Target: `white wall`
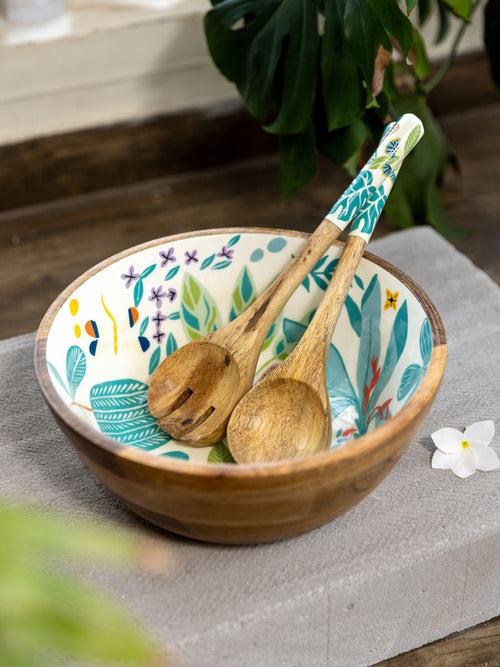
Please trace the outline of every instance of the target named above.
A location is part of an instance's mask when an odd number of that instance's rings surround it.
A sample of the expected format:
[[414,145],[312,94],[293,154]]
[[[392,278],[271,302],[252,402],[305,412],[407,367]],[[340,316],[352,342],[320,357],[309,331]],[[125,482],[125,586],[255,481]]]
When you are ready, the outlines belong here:
[[[0,145],[44,135],[129,120],[142,119],[162,113],[209,106],[237,98],[234,89],[212,65],[206,49],[202,26],[202,16],[210,4],[206,0],[69,0],[67,15],[38,28],[19,28],[0,23]],[[481,48],[481,16],[470,28],[462,45],[461,52]],[[431,51],[432,56],[439,57],[446,52],[446,43]],[[436,26],[429,26],[425,33],[433,35]]]

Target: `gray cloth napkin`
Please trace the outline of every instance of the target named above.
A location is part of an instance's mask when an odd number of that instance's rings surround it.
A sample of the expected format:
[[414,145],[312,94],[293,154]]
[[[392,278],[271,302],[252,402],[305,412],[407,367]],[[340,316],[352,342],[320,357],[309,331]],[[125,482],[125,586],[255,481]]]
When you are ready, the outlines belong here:
[[478,473],[464,481],[447,471],[431,470],[430,461],[434,448],[429,434],[443,426],[461,427],[482,419],[494,419],[498,432],[492,445],[500,452],[500,289],[481,271],[429,228],[421,228],[394,234],[372,244],[373,251],[400,267],[424,287],[442,315],[449,340],[449,361],[442,389],[420,435],[386,480],[361,504],[328,526],[282,543],[250,547],[225,547],[197,543],[152,529],[124,508],[86,469],[52,418],[40,394],[33,370],[33,334],[0,342],[0,493],[49,506],[69,517],[92,517],[140,528],[168,547],[176,563],[169,576],[134,571],[110,571],[97,565],[83,570],[86,578],[124,601],[139,620],[160,642],[180,649],[187,665],[301,665],[359,666],[373,663],[500,614],[500,578],[497,571],[500,548],[500,472]]

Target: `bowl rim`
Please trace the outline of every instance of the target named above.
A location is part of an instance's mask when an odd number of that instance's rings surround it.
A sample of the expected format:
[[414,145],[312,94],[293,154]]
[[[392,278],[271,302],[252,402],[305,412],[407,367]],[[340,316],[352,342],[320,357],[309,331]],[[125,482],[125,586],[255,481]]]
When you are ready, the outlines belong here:
[[[36,333],[35,344],[35,371],[42,393],[50,408],[67,426],[81,437],[109,453],[154,469],[182,476],[201,476],[207,478],[238,478],[275,477],[307,471],[328,465],[344,465],[382,446],[384,442],[402,432],[426,410],[429,402],[436,392],[443,376],[447,353],[446,336],[442,320],[435,306],[421,287],[410,277],[389,262],[369,252],[364,252],[363,257],[391,273],[411,291],[426,313],[431,327],[433,342],[432,356],[425,377],[416,392],[397,414],[382,425],[356,439],[356,447],[341,447],[300,458],[277,462],[246,464],[204,463],[184,461],[167,457],[154,456],[137,448],[123,445],[92,427],[74,413],[58,394],[48,373],[46,353],[47,338],[55,317],[63,305],[78,287],[105,268],[130,255],[160,245],[194,237],[224,234],[253,233],[290,236],[306,240],[311,235],[307,232],[289,229],[260,227],[224,227],[184,232],[154,239],[127,249],[111,256],[93,266],[70,283],[51,304],[43,317]],[[337,241],[331,245],[343,246],[342,242]]]

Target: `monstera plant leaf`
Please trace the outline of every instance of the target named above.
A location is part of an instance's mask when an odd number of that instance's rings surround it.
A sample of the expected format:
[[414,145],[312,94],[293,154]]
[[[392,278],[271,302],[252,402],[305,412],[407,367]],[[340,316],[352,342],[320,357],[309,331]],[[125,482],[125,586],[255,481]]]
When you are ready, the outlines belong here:
[[463,19],[467,20],[469,16],[473,6],[473,0],[443,0],[445,4],[449,6],[455,15]]
[[[315,176],[317,168],[317,144],[329,144],[329,139],[315,126],[314,109],[319,93],[324,100],[328,131],[340,129],[359,118],[366,106],[373,103],[372,84],[377,53],[381,46],[390,54],[393,40],[399,44],[403,54],[407,55],[413,42],[413,29],[408,18],[400,11],[397,0],[328,0],[211,0],[213,7],[205,16],[205,31],[209,50],[216,65],[227,78],[235,83],[250,113],[263,123],[267,131],[279,134],[282,163],[282,191],[288,196]],[[321,14],[325,17],[323,34],[318,30]]]
[[[318,16],[318,0],[226,0],[222,2],[212,2],[215,7],[206,16],[205,27],[209,48],[215,63],[224,74],[237,85],[250,112],[262,122],[268,123],[267,130],[286,134],[304,132],[310,120],[314,100],[317,71],[316,63],[319,40],[317,24]],[[276,88],[278,71],[280,76],[280,90]]]
[[[392,222],[403,227],[422,222],[429,222],[444,235],[450,237],[460,234],[447,220],[439,195],[443,173],[450,160],[450,150],[438,124],[427,107],[426,96],[446,75],[472,14],[481,5],[479,0],[264,0],[211,0],[212,7],[205,17],[205,32],[210,53],[220,72],[236,85],[248,110],[262,124],[264,129],[279,136],[281,192],[290,197],[315,177],[318,167],[318,153],[323,154],[354,176],[359,168],[366,142],[376,143],[389,118],[396,118],[404,111],[412,111],[420,115],[425,125],[426,135],[403,168],[397,188],[393,191],[387,211]],[[485,45],[490,58],[493,78],[500,87],[500,0],[488,0],[485,4]],[[438,29],[434,42],[441,42],[451,30],[457,30],[448,55],[436,72],[431,71],[424,41],[419,29],[433,13],[437,16]],[[449,21],[453,14],[462,24]],[[395,48],[399,57],[391,58]]]

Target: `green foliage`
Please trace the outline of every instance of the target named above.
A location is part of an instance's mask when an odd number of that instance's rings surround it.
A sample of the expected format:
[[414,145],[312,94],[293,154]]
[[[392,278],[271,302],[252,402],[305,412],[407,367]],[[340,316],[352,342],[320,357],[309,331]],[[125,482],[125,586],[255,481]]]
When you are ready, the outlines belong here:
[[386,204],[385,213],[393,225],[400,227],[410,227],[419,220],[425,219],[437,229],[440,233],[449,238],[457,238],[463,234],[461,229],[450,225],[446,217],[437,189],[437,185],[446,166],[450,159],[450,153],[446,139],[439,125],[429,109],[424,95],[403,95],[393,102],[399,115],[410,111],[420,116],[425,128],[425,134],[404,163]]
[[[450,151],[444,136],[427,106],[426,96],[447,72],[466,26],[480,0],[283,0],[211,0],[213,8],[205,16],[205,32],[210,53],[219,70],[237,86],[247,108],[262,124],[266,131],[278,134],[281,160],[281,191],[286,196],[292,195],[316,176],[319,152],[352,173],[357,172],[365,143],[378,141],[389,116],[396,117],[404,111],[413,111],[422,117],[426,133],[399,177],[403,182],[392,196],[389,215],[395,224],[404,226],[427,221],[449,237],[457,233],[447,222],[438,193],[444,171],[450,160]],[[443,40],[450,28],[449,18],[452,13],[461,19],[448,59],[432,80],[424,42],[418,28],[412,26],[408,16],[414,11],[421,26],[427,20],[433,8],[438,10],[439,27],[436,41]],[[500,0],[488,0],[485,8],[486,16],[485,41],[492,65],[493,78],[499,86]],[[401,57],[391,61],[390,56],[395,48]]]
[[18,507],[2,504],[0,510],[0,664],[15,667],[50,667],[58,659],[86,660],[86,664],[93,663],[146,667],[158,663],[158,656],[149,640],[130,617],[124,613],[118,605],[69,576],[65,571],[68,562],[79,560],[93,563],[97,560],[120,565],[137,557],[137,544],[124,536],[89,525],[59,520],[31,507]]
[[451,9],[455,15],[467,21],[473,8],[473,0],[443,0]]
[[[319,39],[317,24],[318,0],[295,0],[291,3],[278,0],[226,0],[215,4],[214,9],[207,15],[205,25],[212,56],[216,63],[229,79],[236,83],[249,110],[257,119],[266,124],[269,131],[284,134],[302,133],[308,125],[314,100],[317,71],[316,62]],[[282,90],[281,103],[275,92],[275,81],[279,70]],[[246,23],[241,29],[233,31],[234,24],[242,20]]]

